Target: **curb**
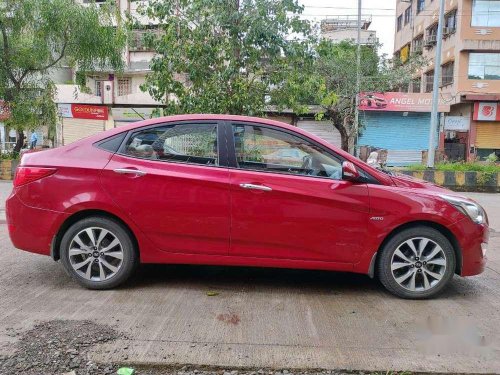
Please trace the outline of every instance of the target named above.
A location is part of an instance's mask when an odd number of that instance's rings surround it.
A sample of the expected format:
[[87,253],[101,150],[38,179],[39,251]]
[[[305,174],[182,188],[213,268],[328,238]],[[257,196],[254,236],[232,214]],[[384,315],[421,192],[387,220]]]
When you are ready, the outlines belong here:
[[399,173],[419,179],[436,184],[455,191],[472,192],[500,192],[500,172],[493,172],[495,173],[469,171],[465,172],[443,171],[432,170],[420,171],[416,171],[398,170]]

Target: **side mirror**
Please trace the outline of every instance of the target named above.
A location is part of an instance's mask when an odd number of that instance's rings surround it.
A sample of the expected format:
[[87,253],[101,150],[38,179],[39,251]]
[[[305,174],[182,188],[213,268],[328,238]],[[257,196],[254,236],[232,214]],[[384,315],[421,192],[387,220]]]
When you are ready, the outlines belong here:
[[342,165],[342,179],[348,181],[355,182],[359,181],[360,177],[360,175],[357,169],[353,163],[352,162],[344,161]]

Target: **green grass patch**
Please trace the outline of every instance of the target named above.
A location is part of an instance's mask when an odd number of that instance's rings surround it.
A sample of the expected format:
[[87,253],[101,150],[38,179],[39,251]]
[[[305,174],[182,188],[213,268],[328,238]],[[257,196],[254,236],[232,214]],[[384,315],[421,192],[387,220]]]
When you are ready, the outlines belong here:
[[[468,163],[463,162],[461,163],[440,163],[436,164],[434,170],[441,171],[466,172],[472,171],[475,172],[479,172],[496,173],[500,172],[500,165],[496,164],[492,164]],[[403,169],[413,171],[423,171],[427,170],[427,166],[420,164],[414,164]]]

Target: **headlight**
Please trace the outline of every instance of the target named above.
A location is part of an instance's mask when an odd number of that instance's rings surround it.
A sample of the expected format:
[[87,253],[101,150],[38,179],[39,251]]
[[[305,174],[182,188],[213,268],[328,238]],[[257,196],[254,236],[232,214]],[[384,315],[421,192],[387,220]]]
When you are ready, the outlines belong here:
[[486,214],[483,208],[479,205],[474,202],[457,197],[453,196],[445,195],[441,195],[439,196],[445,200],[467,216],[474,222],[478,224],[486,223]]

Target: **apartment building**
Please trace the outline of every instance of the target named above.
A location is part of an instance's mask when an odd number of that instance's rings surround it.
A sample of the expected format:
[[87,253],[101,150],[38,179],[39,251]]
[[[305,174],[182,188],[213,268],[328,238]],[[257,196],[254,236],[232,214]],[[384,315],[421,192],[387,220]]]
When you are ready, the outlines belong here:
[[[323,19],[320,24],[321,36],[334,42],[349,41],[353,43],[357,41],[358,27],[358,21],[357,16],[339,16],[337,17]],[[372,16],[363,16],[361,22],[361,36],[360,41],[362,45],[374,45],[378,43],[378,39],[374,30],[369,30],[372,20]]]
[[[147,93],[142,92],[140,87],[145,81],[154,52],[148,48],[144,42],[144,34],[148,32],[158,32],[157,24],[152,20],[141,16],[138,11],[139,7],[148,4],[146,0],[137,1],[131,0],[115,0],[115,5],[124,19],[128,13],[138,20],[141,26],[138,30],[133,31],[128,46],[123,53],[125,68],[123,72],[118,73],[111,70],[107,70],[93,72],[86,77],[86,83],[90,92],[82,93],[76,85],[69,85],[60,80],[57,86],[58,90],[56,99],[59,109],[60,120],[58,135],[58,144],[67,144],[84,137],[105,130],[145,118],[150,118],[154,110],[160,103],[155,100]],[[75,0],[85,6],[89,6],[94,1],[88,0]],[[107,0],[94,0],[97,5],[104,4]],[[71,71],[72,76],[77,72]]]
[[[414,78],[411,84],[402,90],[415,93],[430,93],[435,89],[440,91],[440,97],[450,105],[450,112],[442,116],[440,147],[449,159],[460,160],[484,159],[492,153],[500,153],[500,0],[446,0],[443,36],[443,45],[441,66],[436,67],[434,63],[437,39],[439,0],[397,0],[395,41],[394,52],[403,64],[414,54],[422,54],[428,62]],[[433,88],[433,78],[437,69],[441,74],[439,87]]]

